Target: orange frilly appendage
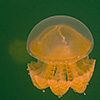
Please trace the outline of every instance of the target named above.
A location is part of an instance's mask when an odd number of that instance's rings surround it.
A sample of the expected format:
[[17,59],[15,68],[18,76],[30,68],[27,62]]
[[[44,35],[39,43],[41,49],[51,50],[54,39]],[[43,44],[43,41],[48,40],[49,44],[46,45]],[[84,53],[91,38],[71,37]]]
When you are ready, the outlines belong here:
[[37,62],[32,62],[29,64],[28,65],[29,74],[31,78],[34,85],[39,89],[44,89],[48,87],[50,87],[51,91],[56,95],[59,97],[60,97],[65,94],[68,90],[70,88],[71,88],[76,92],[80,93],[84,93],[85,90],[92,76],[94,70],[95,60],[91,59],[90,61],[88,58],[88,57],[85,58],[75,63],[70,65],[66,64],[67,65],[63,64],[56,65],[52,64],[49,64],[49,65],[39,61]]

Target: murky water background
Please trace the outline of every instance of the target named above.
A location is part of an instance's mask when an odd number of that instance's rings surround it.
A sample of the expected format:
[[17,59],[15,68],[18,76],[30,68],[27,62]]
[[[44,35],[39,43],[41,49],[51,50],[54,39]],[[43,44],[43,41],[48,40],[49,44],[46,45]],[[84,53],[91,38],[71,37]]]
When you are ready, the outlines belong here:
[[0,52],[0,100],[58,100],[58,98],[51,92],[49,88],[45,90],[46,92],[44,93],[33,86],[27,70],[27,63],[28,63],[35,59],[33,58],[27,53],[26,48],[26,42],[28,35],[33,27],[35,25],[40,21],[43,19],[52,15],[59,15],[59,14],[72,16],[80,20],[88,26],[92,33],[94,38],[94,43],[95,45],[93,50],[91,54],[90,53],[90,58],[92,58],[97,59],[94,74],[87,88],[86,93],[88,95],[84,96],[83,94],[78,94],[74,92],[70,88],[69,91],[60,99],[63,100],[100,100],[100,94],[99,96],[100,90],[100,39],[100,0],[83,0],[58,0],[60,1],[54,0],[49,1],[47,0],[0,0]]

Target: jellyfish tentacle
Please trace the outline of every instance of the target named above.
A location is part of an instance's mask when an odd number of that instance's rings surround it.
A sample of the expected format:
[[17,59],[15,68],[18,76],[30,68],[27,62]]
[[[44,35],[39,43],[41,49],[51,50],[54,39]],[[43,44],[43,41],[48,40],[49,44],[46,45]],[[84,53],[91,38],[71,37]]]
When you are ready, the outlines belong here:
[[55,66],[53,65],[48,65],[47,70],[46,68],[45,79],[47,79],[48,80],[53,78],[55,69]]
[[66,81],[66,73],[65,66],[61,64],[62,65],[56,65],[56,72],[53,79],[49,80],[48,79],[48,84],[50,87],[50,88],[54,94],[61,97],[63,95],[67,92],[70,86],[71,85],[69,81]]
[[71,66],[67,65],[66,68],[67,73],[67,77],[68,81],[72,81],[73,79],[73,75]]
[[76,77],[74,74],[74,79],[72,81],[71,88],[76,92],[80,93],[84,93],[84,91],[85,91],[89,81],[90,81],[91,78],[94,70],[95,60],[91,59],[88,59],[87,57],[79,61],[72,65],[70,65],[74,67],[72,68],[77,68],[73,70],[75,71],[73,73],[77,72],[77,73]]
[[91,59],[90,59],[87,57],[86,57],[81,60],[77,62],[70,65],[68,64],[62,64],[58,65],[50,64],[49,65],[41,62],[40,61],[36,62],[32,62],[29,64],[28,65],[29,74],[30,74],[32,81],[35,86],[40,89],[44,89],[48,87],[49,86],[52,92],[56,95],[60,97],[66,93],[68,90],[70,86],[75,92],[81,93],[85,93],[84,92],[92,76],[94,69],[95,64],[95,60]]
[[37,61],[39,62],[30,62],[32,63],[28,64],[28,68],[30,76],[34,85],[39,89],[44,89],[48,87],[48,85],[47,81],[44,76],[46,75],[44,75],[47,68],[47,65],[42,63],[43,62]]

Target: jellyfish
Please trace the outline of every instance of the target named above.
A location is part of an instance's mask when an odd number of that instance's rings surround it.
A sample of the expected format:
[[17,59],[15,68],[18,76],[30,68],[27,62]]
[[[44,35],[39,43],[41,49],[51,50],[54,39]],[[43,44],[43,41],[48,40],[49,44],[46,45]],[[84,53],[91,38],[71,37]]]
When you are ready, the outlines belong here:
[[33,28],[28,37],[27,44],[27,50],[29,54],[33,57],[37,59],[37,61],[31,61],[31,63],[28,63],[27,67],[28,65],[29,74],[31,78],[33,85],[39,89],[43,90],[49,87],[53,93],[59,97],[60,97],[66,93],[69,89],[70,88],[74,89],[72,90],[78,93],[84,93],[85,96],[85,91],[90,80],[93,74],[95,63],[96,60],[94,59],[89,59],[89,54],[91,53],[94,44],[92,35],[88,28],[83,23],[76,19],[72,17],[68,16],[64,16],[60,15],[61,16],[54,16],[47,18],[40,22]]

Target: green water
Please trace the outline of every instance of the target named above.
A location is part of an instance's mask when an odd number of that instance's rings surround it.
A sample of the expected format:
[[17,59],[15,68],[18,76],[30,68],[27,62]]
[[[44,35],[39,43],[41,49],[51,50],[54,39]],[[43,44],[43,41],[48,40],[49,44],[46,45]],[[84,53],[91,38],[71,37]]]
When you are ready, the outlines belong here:
[[66,15],[74,17],[80,20],[88,26],[92,33],[94,38],[94,43],[95,45],[93,50],[90,55],[90,58],[93,58],[97,60],[96,63],[94,74],[86,90],[87,95],[85,97],[83,94],[79,94],[74,92],[70,88],[69,91],[61,98],[59,99],[64,100],[100,100],[100,71],[99,73],[100,67],[100,16],[100,0],[49,0],[51,1],[45,0],[0,0],[0,52],[0,100],[58,100],[58,98],[53,94],[49,88],[48,89],[47,88],[45,93],[44,93],[33,86],[27,70],[27,63],[32,62],[30,61],[35,60],[34,58],[30,57],[26,50],[26,41],[29,33],[33,27],[35,25],[40,21],[43,19],[52,15]]

